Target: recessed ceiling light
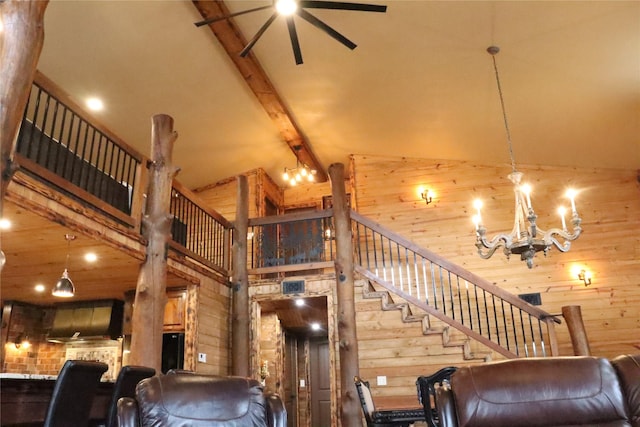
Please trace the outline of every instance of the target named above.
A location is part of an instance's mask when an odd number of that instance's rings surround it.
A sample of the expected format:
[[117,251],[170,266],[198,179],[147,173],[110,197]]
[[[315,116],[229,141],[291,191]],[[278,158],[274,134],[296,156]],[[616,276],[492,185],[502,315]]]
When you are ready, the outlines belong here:
[[11,221],[7,219],[3,218],[1,219],[0,220],[0,229],[4,230],[8,230],[11,226]]
[[311,324],[311,329],[315,331],[321,330],[320,329],[321,327],[319,323],[315,322]]
[[36,284],[34,288],[36,292],[37,292],[41,293],[45,291],[46,287],[42,284]]
[[93,111],[99,111],[103,110],[104,106],[103,102],[102,100],[98,98],[93,97],[87,99],[86,104],[89,109]]
[[304,299],[296,299],[295,301],[295,305],[299,307],[304,305],[305,304]]
[[89,252],[84,255],[84,257],[85,261],[90,262],[94,262],[98,259],[96,254],[92,252]]

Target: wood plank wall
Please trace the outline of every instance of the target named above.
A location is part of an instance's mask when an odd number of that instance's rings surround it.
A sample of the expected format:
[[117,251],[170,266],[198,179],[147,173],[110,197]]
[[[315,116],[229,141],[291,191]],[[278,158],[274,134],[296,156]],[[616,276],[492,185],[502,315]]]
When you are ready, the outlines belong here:
[[[476,197],[484,200],[483,219],[490,235],[511,230],[513,223],[513,188],[507,177],[511,170],[509,165],[474,165],[466,162],[369,156],[354,155],[355,196],[360,213],[487,279],[514,294],[540,293],[544,310],[556,314],[566,305],[580,305],[593,355],[609,357],[636,351],[640,341],[640,190],[636,171],[624,170],[521,166],[525,181],[532,184],[532,201],[541,228],[560,227],[560,220],[556,212],[566,187],[572,186],[580,191],[576,201],[578,211],[583,219],[583,235],[572,243],[572,249],[565,254],[553,249],[547,257],[537,254],[534,268],[529,270],[519,258],[506,259],[499,250],[490,260],[483,260],[476,254],[474,229],[471,218],[474,213],[472,203]],[[565,324],[556,327],[562,355],[572,355],[572,350]],[[590,270],[593,276],[592,284],[586,288],[571,271],[576,266]],[[435,194],[434,201],[427,206],[416,191],[419,185],[428,186]]]
[[[249,193],[249,218],[264,216],[265,210],[265,204],[264,199],[269,198],[277,207],[281,208],[284,204],[283,197],[284,199],[283,190],[261,169],[256,169],[243,174],[247,176]],[[230,221],[234,221],[236,214],[237,182],[235,176],[213,184],[195,189],[194,191],[204,204],[220,213],[223,217]]]
[[[229,288],[216,276],[208,274],[201,268],[193,268],[193,263],[180,263],[171,253],[167,263],[170,275],[182,285],[188,285],[187,306],[185,356],[185,368],[212,374],[227,375],[230,371],[229,340],[230,295]],[[61,197],[40,184],[35,182],[27,187],[14,181],[10,184],[8,197],[16,204],[26,201],[31,209],[34,205],[46,217],[53,217],[75,232],[82,233],[109,243],[120,251],[136,259],[144,259],[145,248],[134,234],[124,232],[116,225],[84,208],[75,201]],[[129,291],[135,290],[137,271],[132,270]],[[207,353],[207,363],[197,363],[197,352]],[[95,299],[100,297],[100,293],[94,293]],[[170,288],[178,283],[169,283]],[[105,270],[104,275],[108,276],[109,272]],[[32,180],[25,177],[25,182]],[[235,194],[231,200],[235,201]]]

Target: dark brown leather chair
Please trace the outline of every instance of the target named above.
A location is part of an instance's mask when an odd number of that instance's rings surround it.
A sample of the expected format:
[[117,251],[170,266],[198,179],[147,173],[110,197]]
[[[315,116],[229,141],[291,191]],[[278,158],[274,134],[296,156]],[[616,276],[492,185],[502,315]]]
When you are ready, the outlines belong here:
[[136,398],[121,398],[118,403],[118,422],[120,427],[178,426],[203,427],[286,427],[287,423],[286,411],[278,395],[265,393],[259,381],[240,377],[226,377],[175,373],[177,374],[155,376],[141,381],[136,388]]
[[94,397],[102,376],[108,369],[108,364],[98,362],[75,360],[67,360],[63,366],[56,380],[45,418],[44,427],[80,427],[87,426]]
[[611,361],[618,374],[627,401],[629,414],[631,418],[632,427],[640,427],[640,354],[635,355],[622,355],[615,358]]
[[155,369],[149,367],[128,365],[122,367],[115,382],[112,396],[108,408],[105,426],[108,427],[117,427],[117,403],[120,398],[125,397],[133,398],[135,395],[135,389],[138,383],[143,379],[151,377],[155,375]]
[[632,427],[624,392],[615,369],[606,358],[584,357],[558,357],[518,359],[459,368],[451,377],[449,388],[441,386],[436,393],[438,414],[441,427],[459,426],[472,427],[506,427],[523,426],[538,427],[587,426]]

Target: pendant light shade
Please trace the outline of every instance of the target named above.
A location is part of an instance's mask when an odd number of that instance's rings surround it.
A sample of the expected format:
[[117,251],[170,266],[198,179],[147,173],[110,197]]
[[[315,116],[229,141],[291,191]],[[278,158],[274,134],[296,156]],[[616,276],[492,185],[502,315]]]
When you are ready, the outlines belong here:
[[66,267],[61,277],[55,285],[52,291],[53,296],[66,298],[73,297],[75,293],[75,288],[73,283],[69,277]]
[[68,247],[66,259],[66,265],[61,277],[57,282],[52,290],[52,295],[58,297],[69,298],[74,296],[75,292],[75,288],[73,283],[70,278],[68,273],[68,269],[70,249],[70,242],[76,238],[75,235],[65,234],[65,238],[68,243]]

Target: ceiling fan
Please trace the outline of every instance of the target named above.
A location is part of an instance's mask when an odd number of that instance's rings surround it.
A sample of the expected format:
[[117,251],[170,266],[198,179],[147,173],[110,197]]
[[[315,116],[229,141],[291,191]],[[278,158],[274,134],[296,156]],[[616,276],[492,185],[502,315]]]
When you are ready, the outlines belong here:
[[274,12],[242,50],[240,56],[245,57],[279,14],[285,16],[296,64],[300,66],[303,62],[301,51],[293,15],[297,15],[321,30],[353,51],[357,45],[328,25],[304,9],[328,9],[373,12],[386,12],[387,6],[336,1],[314,0],[273,0],[271,4],[221,16],[210,18],[194,23],[198,27],[240,15],[271,8]]

